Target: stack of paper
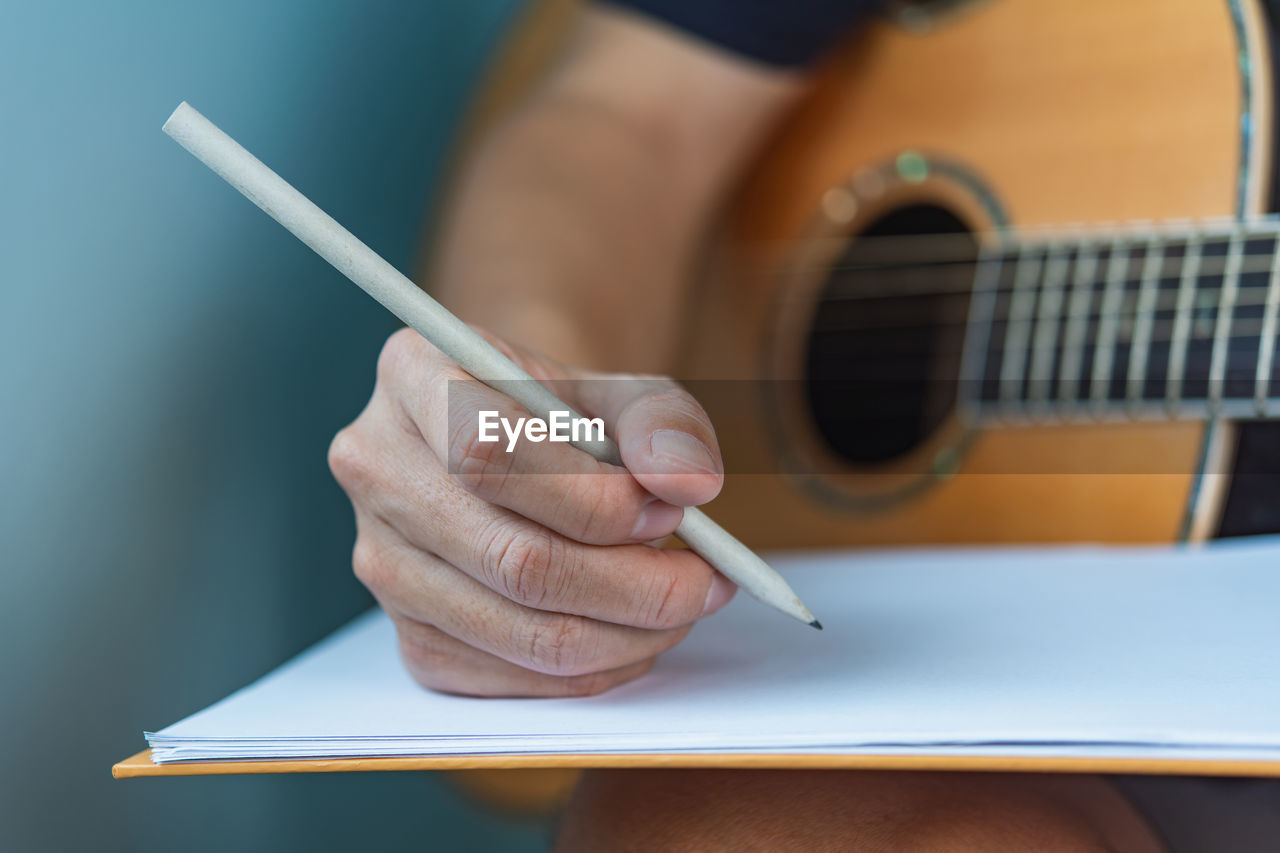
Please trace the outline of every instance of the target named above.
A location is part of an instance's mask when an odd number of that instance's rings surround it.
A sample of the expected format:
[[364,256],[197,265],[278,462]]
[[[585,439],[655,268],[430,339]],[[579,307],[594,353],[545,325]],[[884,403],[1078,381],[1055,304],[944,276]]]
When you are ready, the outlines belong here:
[[821,633],[792,622],[744,597],[698,626],[681,646],[663,656],[651,674],[598,697],[554,700],[485,700],[435,694],[419,688],[400,668],[392,625],[379,613],[369,613],[252,686],[148,738],[157,762],[218,759],[586,752],[774,752],[1280,759],[1280,540],[1268,539],[1191,549],[1024,549],[847,553],[786,557],[773,560],[827,627]]

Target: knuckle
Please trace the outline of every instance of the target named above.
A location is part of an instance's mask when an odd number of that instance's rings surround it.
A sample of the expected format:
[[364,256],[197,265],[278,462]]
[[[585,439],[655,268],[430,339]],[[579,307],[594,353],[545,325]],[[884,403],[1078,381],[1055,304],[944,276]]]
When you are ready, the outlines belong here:
[[646,407],[660,408],[666,411],[696,418],[705,417],[701,406],[689,392],[680,387],[665,387],[651,390],[637,400],[637,404]]
[[681,429],[692,432],[708,443],[713,449],[716,445],[714,428],[705,410],[693,395],[683,388],[672,384],[650,390],[633,400],[619,415],[619,419],[639,415],[647,422],[660,412],[662,422],[679,424]]
[[549,618],[535,618],[528,623],[525,639],[527,667],[545,674],[559,676],[579,676],[590,672],[589,638],[590,632],[587,621],[579,617],[565,616],[557,616]]
[[394,573],[393,563],[387,551],[364,536],[359,536],[353,550],[352,561],[353,572],[359,581],[372,592],[377,593],[388,590],[391,586]]
[[501,441],[482,441],[478,419],[471,410],[457,415],[451,425],[448,450],[449,470],[457,482],[469,491],[486,500],[493,500],[500,494],[512,464],[512,455],[505,450]]
[[341,486],[350,493],[363,491],[371,479],[372,471],[370,456],[356,428],[353,424],[343,429],[336,434],[329,447],[327,457],[328,464],[332,473]]
[[421,357],[422,338],[411,329],[405,328],[397,331],[388,337],[379,354],[376,374],[380,384],[385,384],[392,381],[409,365]]
[[494,588],[508,598],[521,604],[537,609],[555,598],[558,587],[557,579],[562,573],[558,566],[563,549],[558,546],[557,541],[547,530],[535,528],[503,532],[491,537],[489,544],[485,547],[482,568]]

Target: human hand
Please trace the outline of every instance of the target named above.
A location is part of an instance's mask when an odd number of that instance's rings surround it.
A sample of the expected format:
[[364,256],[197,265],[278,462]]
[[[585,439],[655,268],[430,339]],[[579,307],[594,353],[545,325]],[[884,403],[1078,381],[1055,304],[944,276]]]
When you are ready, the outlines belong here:
[[695,621],[727,604],[736,587],[690,550],[656,548],[644,543],[666,537],[679,525],[684,507],[709,502],[722,488],[723,468],[712,426],[698,402],[669,379],[587,373],[514,348],[487,334],[486,338],[581,414],[603,418],[620,448],[626,470],[605,464],[566,443],[518,441],[509,453],[505,436],[493,443],[480,442],[479,411],[494,410],[510,420],[530,414],[508,398],[474,380],[418,334],[408,329],[392,334],[379,358],[376,389],[362,414],[335,437],[329,452],[330,467],[353,503],[359,530],[353,556],[354,571],[395,623],[404,664],[418,682],[433,690],[482,696],[575,696],[595,694],[645,673],[659,654],[680,642]]

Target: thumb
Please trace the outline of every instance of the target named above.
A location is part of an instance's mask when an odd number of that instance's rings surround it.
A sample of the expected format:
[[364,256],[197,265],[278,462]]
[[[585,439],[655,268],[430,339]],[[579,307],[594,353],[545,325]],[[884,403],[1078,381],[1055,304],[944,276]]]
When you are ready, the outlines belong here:
[[673,380],[659,377],[615,377],[588,379],[590,407],[612,425],[623,461],[628,470],[645,489],[663,501],[681,507],[705,504],[718,494],[723,484],[723,463],[710,419],[696,399]]

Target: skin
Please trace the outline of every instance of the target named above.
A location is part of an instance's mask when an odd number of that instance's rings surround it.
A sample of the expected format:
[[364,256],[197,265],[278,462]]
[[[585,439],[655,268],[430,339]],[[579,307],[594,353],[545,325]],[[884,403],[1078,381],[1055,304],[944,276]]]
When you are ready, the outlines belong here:
[[[626,471],[601,464],[564,444],[521,442],[513,453],[478,440],[478,410],[489,409],[513,419],[528,414],[506,398],[466,379],[440,352],[409,329],[394,333],[382,351],[370,404],[332,443],[329,465],[354,504],[358,528],[353,569],[395,623],[407,671],[427,689],[478,696],[577,696],[597,693],[642,675],[701,618],[728,603],[735,587],[693,553],[649,546],[674,531],[685,507],[709,502],[722,486],[723,467],[713,427],[696,401],[661,373],[671,367],[692,263],[706,228],[753,151],[803,90],[800,75],[755,66],[620,11],[588,8],[558,65],[472,156],[452,205],[435,272],[438,297],[578,411],[604,418],[621,449]],[[1100,779],[1030,785],[1025,777],[971,777],[964,783],[925,774],[707,772],[589,773],[567,814],[560,850],[653,849],[722,849],[819,849],[897,849],[1157,850],[1155,842],[1129,807]]]

